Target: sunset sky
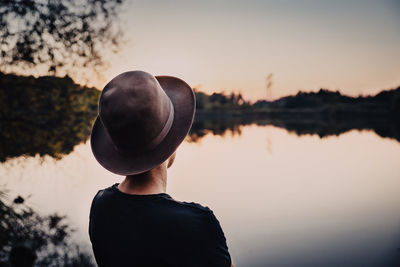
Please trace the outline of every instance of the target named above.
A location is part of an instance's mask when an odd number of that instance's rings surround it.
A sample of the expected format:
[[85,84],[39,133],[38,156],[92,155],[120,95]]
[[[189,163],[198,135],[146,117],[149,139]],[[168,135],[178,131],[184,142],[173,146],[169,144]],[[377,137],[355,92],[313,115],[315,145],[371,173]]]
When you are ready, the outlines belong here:
[[127,42],[119,53],[110,59],[111,67],[105,75],[105,80],[94,85],[102,88],[109,79],[122,72],[130,70],[144,70],[156,75],[166,74],[182,78],[192,86],[207,92],[233,91],[241,91],[247,99],[254,100],[266,97],[266,76],[272,72],[272,98],[296,93],[300,90],[307,91],[323,88],[338,90],[348,95],[371,94],[381,90],[400,86],[400,1],[394,0],[373,1],[369,0],[301,1],[222,0],[184,1],[170,0],[148,1],[127,1],[124,5],[121,21]]

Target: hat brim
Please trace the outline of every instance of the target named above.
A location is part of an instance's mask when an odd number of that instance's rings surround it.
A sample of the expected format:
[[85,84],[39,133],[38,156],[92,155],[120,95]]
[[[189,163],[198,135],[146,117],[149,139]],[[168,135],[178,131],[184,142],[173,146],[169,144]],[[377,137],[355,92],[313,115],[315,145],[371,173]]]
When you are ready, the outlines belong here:
[[156,76],[156,78],[167,95],[170,99],[174,108],[174,119],[171,127],[168,133],[161,143],[151,150],[140,154],[134,153],[131,155],[122,154],[116,150],[103,125],[98,115],[93,126],[90,141],[92,151],[96,159],[103,167],[112,172],[119,175],[132,175],[142,173],[151,169],[163,163],[177,148],[184,140],[191,127],[194,117],[196,101],[194,93],[190,86],[185,82],[178,78],[170,76]]

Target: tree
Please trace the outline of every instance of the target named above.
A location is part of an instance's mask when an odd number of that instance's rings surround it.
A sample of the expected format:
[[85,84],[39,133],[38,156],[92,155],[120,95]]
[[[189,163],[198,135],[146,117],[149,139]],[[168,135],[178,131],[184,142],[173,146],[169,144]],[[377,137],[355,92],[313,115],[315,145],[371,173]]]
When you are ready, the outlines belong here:
[[68,77],[63,78],[44,76],[38,78],[17,76],[10,74],[5,75],[0,73],[0,162],[4,162],[9,158],[22,156],[34,156],[38,154],[42,156],[48,155],[57,159],[61,158],[65,155],[71,153],[76,145],[87,140],[90,133],[92,124],[98,112],[98,100],[101,92],[93,88],[83,87],[76,84]]
[[0,0],[0,48],[1,54],[0,71],[7,72],[28,72],[35,74],[39,71],[56,75],[75,75],[79,73],[98,74],[100,69],[107,65],[104,59],[104,53],[109,51],[116,52],[120,45],[122,34],[120,28],[113,23],[118,16],[118,8],[124,0],[67,0],[63,1],[53,0]]

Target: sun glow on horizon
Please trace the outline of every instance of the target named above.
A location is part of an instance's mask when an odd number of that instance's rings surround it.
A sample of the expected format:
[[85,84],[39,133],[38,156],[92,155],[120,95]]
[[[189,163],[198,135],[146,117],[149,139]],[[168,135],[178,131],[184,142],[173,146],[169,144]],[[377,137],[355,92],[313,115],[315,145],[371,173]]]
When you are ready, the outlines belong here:
[[[399,5],[393,1],[387,0],[378,2],[357,0],[351,1],[301,1],[253,1],[232,0],[191,2],[175,0],[176,1],[137,1],[127,2],[121,19],[123,28],[128,42],[118,54],[109,57],[110,69],[104,73],[102,79],[88,82],[101,90],[109,80],[123,72],[133,70],[143,70],[156,75],[172,75],[183,79],[190,85],[208,93],[217,92],[241,92],[246,99],[253,101],[260,99],[275,99],[302,91],[316,91],[322,88],[340,92],[349,96],[373,95],[382,90],[397,88],[400,84],[400,34]],[[266,76],[273,72],[269,93],[266,88]]]

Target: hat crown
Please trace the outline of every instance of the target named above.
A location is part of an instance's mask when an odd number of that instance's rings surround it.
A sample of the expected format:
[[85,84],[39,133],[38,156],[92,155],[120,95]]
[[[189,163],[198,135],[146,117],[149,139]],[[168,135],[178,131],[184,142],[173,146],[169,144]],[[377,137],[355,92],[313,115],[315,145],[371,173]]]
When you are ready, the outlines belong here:
[[171,126],[173,113],[173,105],[155,77],[148,73],[141,71],[131,71],[120,74],[109,82],[104,88],[100,97],[99,110],[99,116],[106,130],[116,149],[121,152],[130,152],[148,150],[162,141]]

